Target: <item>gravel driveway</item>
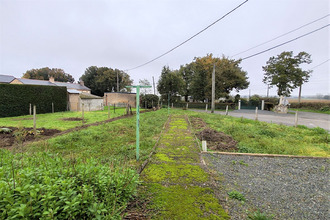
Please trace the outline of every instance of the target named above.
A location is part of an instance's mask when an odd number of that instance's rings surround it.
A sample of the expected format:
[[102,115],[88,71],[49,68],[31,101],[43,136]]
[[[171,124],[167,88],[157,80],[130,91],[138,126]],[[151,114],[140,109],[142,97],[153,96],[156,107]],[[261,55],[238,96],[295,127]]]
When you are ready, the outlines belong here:
[[[218,195],[219,199],[223,201],[233,219],[246,219],[248,210],[251,214],[251,212],[258,210],[274,217],[273,219],[319,219],[323,220],[330,219],[330,186],[329,181],[330,177],[329,172],[330,159],[295,158],[279,157],[262,157],[213,154],[203,154],[204,160],[209,168],[219,176],[215,180],[216,187],[219,190]],[[228,198],[227,193],[233,190],[240,191],[247,200],[244,202]]]

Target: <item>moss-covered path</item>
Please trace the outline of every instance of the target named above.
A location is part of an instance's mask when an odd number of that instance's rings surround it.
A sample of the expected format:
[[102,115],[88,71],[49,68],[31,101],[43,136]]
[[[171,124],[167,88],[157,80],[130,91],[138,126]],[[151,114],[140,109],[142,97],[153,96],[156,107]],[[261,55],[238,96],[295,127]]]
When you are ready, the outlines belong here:
[[144,182],[146,190],[151,196],[151,207],[157,214],[151,217],[154,219],[229,219],[229,217],[223,209],[215,197],[212,189],[208,187],[209,175],[203,170],[201,166],[199,153],[200,151],[195,140],[186,117],[182,115],[172,115],[166,127],[166,130],[158,145],[157,153],[152,158],[150,162],[140,176]]

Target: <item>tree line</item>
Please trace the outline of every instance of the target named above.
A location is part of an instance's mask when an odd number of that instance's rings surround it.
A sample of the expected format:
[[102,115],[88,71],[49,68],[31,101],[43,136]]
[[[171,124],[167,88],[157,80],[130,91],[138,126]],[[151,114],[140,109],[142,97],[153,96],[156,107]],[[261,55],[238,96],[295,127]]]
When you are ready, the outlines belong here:
[[[173,101],[181,96],[185,98],[186,102],[190,96],[195,101],[207,101],[211,100],[212,77],[212,72],[215,71],[215,98],[226,97],[234,90],[238,92],[249,87],[247,72],[242,69],[241,65],[241,60],[237,60],[222,56],[221,58],[215,57],[210,53],[203,57],[195,57],[192,62],[181,66],[178,70],[173,70],[168,66],[164,66],[161,71],[161,75],[158,82],[157,89],[163,100],[167,100],[169,95]],[[285,51],[277,56],[271,57],[262,68],[264,72],[263,82],[271,87],[276,86],[278,95],[290,96],[291,92],[296,88],[301,88],[302,84],[309,81],[312,71],[310,70],[304,70],[299,66],[302,64],[311,64],[311,55],[305,52],[301,52],[294,56],[292,51],[287,52]],[[84,84],[91,89],[92,94],[103,96],[105,92],[131,92],[125,86],[132,85],[133,81],[127,73],[121,70],[104,67],[90,66],[85,70],[84,74],[80,77],[80,81],[84,81]],[[28,70],[23,74],[23,78],[46,80],[53,76],[55,81],[64,82],[75,82],[74,78],[63,70],[58,68],[46,68]],[[138,82],[141,84],[151,84],[145,79]]]

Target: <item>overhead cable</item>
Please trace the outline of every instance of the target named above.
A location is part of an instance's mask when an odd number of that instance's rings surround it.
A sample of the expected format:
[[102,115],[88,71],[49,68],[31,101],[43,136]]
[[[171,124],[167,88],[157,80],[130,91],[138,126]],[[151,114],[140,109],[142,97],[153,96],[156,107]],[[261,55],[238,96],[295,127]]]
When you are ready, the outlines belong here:
[[168,54],[176,49],[194,38],[215,24],[223,19],[243,5],[249,1],[247,0],[245,1],[218,19],[203,29],[192,36],[190,37],[186,40],[176,46],[164,53],[151,60],[147,62],[132,68],[126,70],[124,71],[128,71],[136,69],[146,65]]
[[310,69],[314,69],[324,64],[330,60],[330,59],[327,60],[321,63],[316,66],[315,66],[312,68]]
[[310,22],[295,29],[278,36],[270,40],[264,42],[248,49],[233,55],[233,56],[230,57],[234,57],[241,54],[249,51],[263,45],[273,41],[284,36],[296,31],[302,28],[314,23],[327,17],[330,16],[330,14],[328,14],[324,16],[311,22]]
[[294,41],[311,34],[321,30],[322,29],[326,28],[326,27],[330,26],[330,24],[328,24],[324,26],[313,31],[312,31],[300,36],[293,39],[285,42],[283,43],[270,48],[254,54],[243,58],[240,60],[245,60],[261,54],[274,49],[276,48],[284,45]]

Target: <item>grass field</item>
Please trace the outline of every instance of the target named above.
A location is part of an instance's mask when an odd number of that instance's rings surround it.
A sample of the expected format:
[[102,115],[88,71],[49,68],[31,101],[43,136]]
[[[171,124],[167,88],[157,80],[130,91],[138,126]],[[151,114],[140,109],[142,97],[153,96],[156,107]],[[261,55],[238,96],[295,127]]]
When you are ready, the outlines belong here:
[[[62,119],[69,118],[82,118],[82,112],[66,111],[68,112],[61,112],[42,114],[37,114],[37,120],[36,122],[37,128],[44,128],[51,129],[66,130],[78,126],[82,126],[82,120],[74,121],[67,121]],[[24,116],[0,118],[0,126],[15,127],[20,127],[18,126],[27,127],[33,127],[33,116],[29,115]],[[108,119],[108,111],[107,109],[103,111],[98,111],[84,112],[84,124],[90,124],[96,122],[103,121]],[[125,108],[117,108],[114,110],[111,106],[110,113],[110,118],[121,116],[125,113]]]

